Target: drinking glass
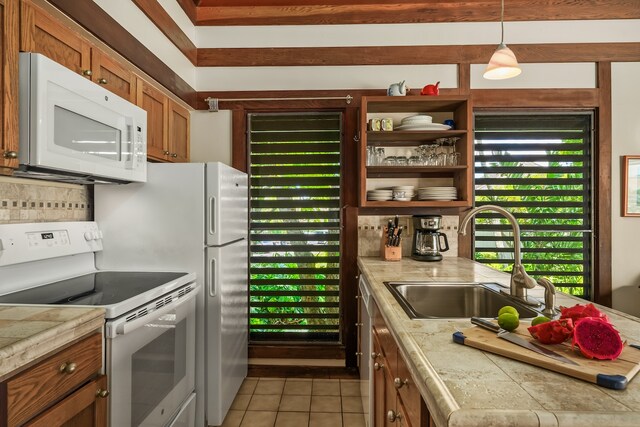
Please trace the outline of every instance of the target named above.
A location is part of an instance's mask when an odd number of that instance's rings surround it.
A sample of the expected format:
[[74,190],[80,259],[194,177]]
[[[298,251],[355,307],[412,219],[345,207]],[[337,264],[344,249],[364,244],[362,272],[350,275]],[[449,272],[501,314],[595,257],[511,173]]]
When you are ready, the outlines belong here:
[[385,149],[382,147],[378,147],[376,148],[375,161],[375,166],[379,166],[383,165],[385,157]]

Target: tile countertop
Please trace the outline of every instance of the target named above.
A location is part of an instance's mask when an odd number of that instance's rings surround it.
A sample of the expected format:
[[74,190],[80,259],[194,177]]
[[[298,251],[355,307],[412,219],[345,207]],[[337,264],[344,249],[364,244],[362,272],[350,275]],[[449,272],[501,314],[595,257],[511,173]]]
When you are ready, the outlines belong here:
[[104,309],[98,308],[77,308],[41,306],[22,306],[0,305],[0,381],[6,379],[12,372],[73,341],[93,331],[102,329],[104,325]]
[[[400,350],[435,421],[438,426],[574,426],[578,427],[603,426],[640,426],[640,377],[630,381],[625,390],[611,390],[574,378],[452,342],[452,333],[471,326],[467,320],[411,320],[384,285],[383,281],[467,281],[496,282],[508,286],[510,276],[464,258],[446,258],[442,261],[433,263],[415,261],[405,258],[398,262],[387,262],[371,257],[359,257],[358,262],[360,270],[371,287],[371,292]],[[625,338],[636,342],[640,341],[640,319],[611,309],[604,309],[612,322]],[[558,292],[556,305],[570,306],[585,301]],[[542,299],[544,289],[537,287],[529,292],[530,296]]]

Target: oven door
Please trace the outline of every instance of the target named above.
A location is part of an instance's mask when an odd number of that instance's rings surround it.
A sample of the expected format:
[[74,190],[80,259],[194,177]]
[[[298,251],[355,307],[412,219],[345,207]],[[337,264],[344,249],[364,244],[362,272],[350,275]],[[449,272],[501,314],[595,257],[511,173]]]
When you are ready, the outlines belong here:
[[[148,314],[127,322],[127,317],[131,318],[133,312],[112,321],[107,321],[106,362],[110,392],[110,425],[119,427],[140,426],[158,427],[165,426],[176,414],[187,397],[194,391],[195,361],[195,298],[198,288],[158,309],[154,308],[169,299],[165,296],[146,306],[155,309]],[[146,308],[139,308],[138,313]]]

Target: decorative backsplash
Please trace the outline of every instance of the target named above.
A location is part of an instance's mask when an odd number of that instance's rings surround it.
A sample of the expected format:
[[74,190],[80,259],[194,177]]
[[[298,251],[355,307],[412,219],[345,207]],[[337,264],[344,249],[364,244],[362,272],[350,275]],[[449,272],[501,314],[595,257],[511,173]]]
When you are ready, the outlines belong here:
[[[380,256],[380,243],[383,230],[391,216],[359,216],[358,221],[358,256]],[[458,232],[459,216],[448,216],[444,215],[442,223],[443,227],[440,231],[444,232],[447,236],[450,250],[441,254],[446,257],[458,257]],[[412,216],[399,216],[399,225],[404,226],[402,242],[402,256],[408,257],[411,255],[413,231]]]
[[0,177],[0,224],[13,223],[73,221],[83,221],[92,219],[91,195],[88,186],[8,177]]

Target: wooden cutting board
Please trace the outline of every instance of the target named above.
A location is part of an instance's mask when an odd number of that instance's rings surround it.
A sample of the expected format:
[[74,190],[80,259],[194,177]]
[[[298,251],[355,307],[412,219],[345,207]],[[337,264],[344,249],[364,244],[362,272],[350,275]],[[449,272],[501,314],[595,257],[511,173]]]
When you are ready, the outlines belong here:
[[[594,360],[585,358],[576,349],[572,349],[569,341],[561,344],[541,346],[567,357],[578,364],[576,365],[560,362],[500,338],[494,332],[475,326],[452,334],[455,342],[524,362],[593,383],[607,388],[623,390],[640,369],[640,347],[628,345],[625,346],[620,356],[615,360]],[[525,326],[521,326],[513,332],[530,341],[534,341],[539,344],[528,332]]]

